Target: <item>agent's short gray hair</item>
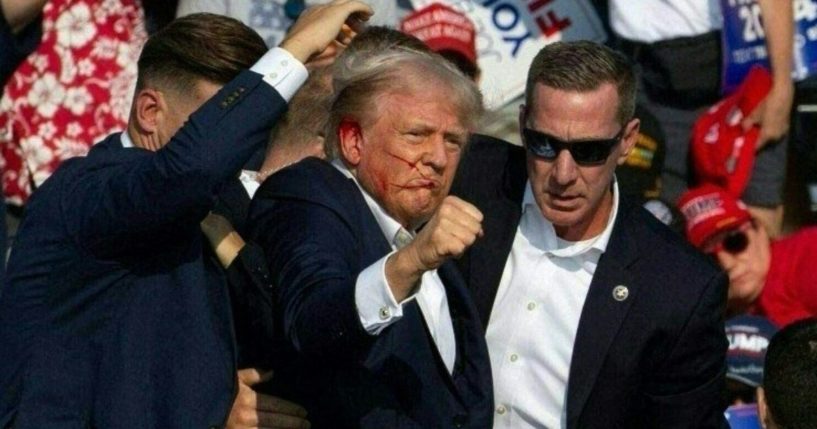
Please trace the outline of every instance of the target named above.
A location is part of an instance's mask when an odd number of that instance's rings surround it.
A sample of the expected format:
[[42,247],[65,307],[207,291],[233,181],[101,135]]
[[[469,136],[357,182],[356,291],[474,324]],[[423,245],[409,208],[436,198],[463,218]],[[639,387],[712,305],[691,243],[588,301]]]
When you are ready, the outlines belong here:
[[619,98],[617,110],[617,119],[623,126],[632,118],[635,110],[636,86],[635,72],[631,63],[624,55],[605,46],[591,41],[556,42],[546,46],[536,55],[529,70],[526,88],[526,104],[529,110],[533,105],[534,88],[538,84],[561,90],[583,92],[595,90],[607,82],[615,85]]

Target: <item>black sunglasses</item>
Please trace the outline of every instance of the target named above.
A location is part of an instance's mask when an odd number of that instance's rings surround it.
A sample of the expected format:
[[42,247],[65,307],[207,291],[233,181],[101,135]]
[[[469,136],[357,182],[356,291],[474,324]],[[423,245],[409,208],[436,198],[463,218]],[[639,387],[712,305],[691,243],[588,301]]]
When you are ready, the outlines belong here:
[[749,241],[745,232],[741,230],[737,229],[728,232],[720,242],[715,247],[711,253],[715,254],[722,250],[732,254],[738,254],[744,251],[748,246]]
[[555,160],[563,149],[568,150],[576,163],[583,166],[600,165],[605,163],[615,145],[619,143],[626,127],[622,127],[620,131],[612,138],[608,139],[599,139],[579,140],[568,142],[563,141],[553,136],[528,128],[524,128],[522,132],[526,148],[532,153],[537,156],[547,160]]

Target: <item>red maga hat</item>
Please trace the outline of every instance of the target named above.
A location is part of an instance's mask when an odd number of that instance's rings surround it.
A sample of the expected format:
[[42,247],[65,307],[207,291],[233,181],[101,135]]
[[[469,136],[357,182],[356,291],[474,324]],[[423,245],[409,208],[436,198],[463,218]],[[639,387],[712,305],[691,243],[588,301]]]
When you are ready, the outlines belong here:
[[747,186],[752,170],[760,127],[754,126],[747,133],[742,130],[741,121],[754,110],[770,91],[771,85],[771,76],[765,68],[755,66],[749,73],[735,93],[722,100],[707,111],[694,124],[690,149],[692,168],[698,184],[709,183],[722,187],[734,197],[739,198]]
[[467,16],[446,5],[439,3],[435,3],[416,11],[404,18],[399,26],[401,31],[416,37],[427,44],[434,52],[453,51],[461,55],[473,64],[477,65],[477,56],[475,44],[475,26]]
[[688,240],[695,246],[700,248],[709,239],[719,233],[735,228],[752,219],[745,205],[725,190],[714,185],[706,184],[702,186],[688,191],[681,196],[678,202],[678,208],[686,220],[686,225],[685,229]]

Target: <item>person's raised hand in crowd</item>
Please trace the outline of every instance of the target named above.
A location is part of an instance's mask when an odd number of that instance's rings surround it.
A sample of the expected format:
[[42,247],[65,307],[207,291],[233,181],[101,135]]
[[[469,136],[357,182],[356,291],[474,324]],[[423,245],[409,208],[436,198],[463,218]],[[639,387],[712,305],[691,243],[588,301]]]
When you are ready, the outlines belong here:
[[335,43],[346,46],[361,28],[363,22],[367,20],[373,13],[372,9],[366,4],[356,0],[335,0],[327,4],[314,6],[304,11],[292,27],[282,42],[280,47],[286,50],[302,63],[307,63],[309,59],[322,53],[326,48]]
[[262,373],[254,368],[238,370],[238,392],[226,424],[226,429],[243,429],[247,428],[260,429],[306,429],[312,426],[306,419],[306,411],[298,405],[276,397],[257,393],[252,387],[264,381],[268,381],[272,376],[272,372]]
[[763,18],[762,23],[766,41],[766,45],[773,76],[773,84],[770,92],[766,97],[742,122],[744,133],[754,126],[760,126],[760,133],[756,146],[756,150],[760,150],[766,145],[777,141],[784,137],[788,131],[790,124],[789,119],[793,100],[794,88],[791,76],[793,48],[793,15],[792,2],[781,2],[774,0],[757,0]]
[[756,125],[760,127],[760,134],[756,146],[756,150],[760,150],[768,144],[776,141],[784,137],[789,130],[790,122],[790,113],[793,100],[794,90],[793,83],[789,81],[774,84],[770,92],[762,102],[743,120],[742,124],[744,131],[748,131],[751,127]]
[[449,259],[461,256],[483,233],[481,223],[484,216],[474,205],[454,196],[447,196],[435,213],[410,244],[396,252],[386,265],[386,276],[395,299],[399,302],[411,294],[423,273],[437,268]]

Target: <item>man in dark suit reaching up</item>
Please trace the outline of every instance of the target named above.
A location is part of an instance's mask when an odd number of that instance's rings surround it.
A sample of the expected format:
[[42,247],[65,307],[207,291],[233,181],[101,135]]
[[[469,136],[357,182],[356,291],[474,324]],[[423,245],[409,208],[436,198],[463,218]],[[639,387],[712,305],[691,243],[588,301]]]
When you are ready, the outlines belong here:
[[640,120],[633,118],[636,86],[632,68],[621,55],[593,42],[549,44],[535,58],[529,71],[525,104],[519,110],[524,149],[493,140],[474,141],[465,157],[452,193],[472,202],[484,215],[484,236],[457,262],[466,276],[486,330],[495,389],[495,428],[713,428],[723,424],[721,397],[726,346],[722,318],[726,287],[725,278],[715,266],[639,206],[620,196],[613,172],[635,146]]
[[310,157],[269,177],[258,190],[250,207],[250,238],[264,248],[276,285],[276,311],[283,358],[276,365],[274,387],[282,395],[304,405],[315,428],[486,428],[491,426],[492,406],[490,371],[484,338],[476,312],[462,280],[450,259],[460,254],[479,237],[481,214],[470,204],[447,195],[462,151],[481,111],[481,98],[474,84],[440,56],[386,43],[382,49],[354,49],[354,42],[336,62],[332,80],[336,96],[332,105],[326,137],[336,158],[329,162]]
[[240,413],[252,421],[227,422],[261,426],[306,427],[302,410],[269,398],[255,398],[246,386],[237,384],[233,333],[226,286],[215,263],[207,255],[199,224],[213,204],[217,191],[267,139],[270,128],[285,110],[287,101],[306,77],[303,63],[335,40],[350,13],[371,14],[367,5],[351,0],[339,0],[306,12],[280,47],[267,51],[262,38],[240,22],[216,15],[192,15],[176,21],[147,41],[139,60],[139,75],[127,132],[108,137],[85,156],[67,161],[32,197],[9,262],[9,276],[0,298],[0,427],[31,428],[93,427],[187,428],[224,426],[237,392],[251,395],[235,402],[255,404],[257,409]]

